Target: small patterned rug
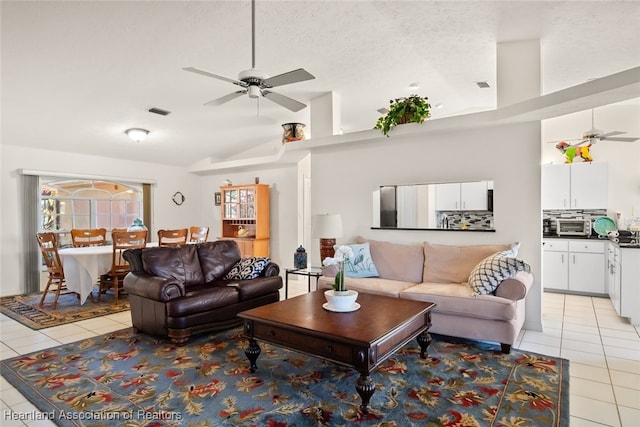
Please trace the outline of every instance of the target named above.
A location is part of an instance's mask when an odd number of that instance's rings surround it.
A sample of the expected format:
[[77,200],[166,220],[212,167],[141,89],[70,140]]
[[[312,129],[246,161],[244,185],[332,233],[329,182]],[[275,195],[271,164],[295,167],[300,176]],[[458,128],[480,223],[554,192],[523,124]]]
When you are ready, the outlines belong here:
[[129,310],[130,306],[127,295],[120,295],[118,305],[114,305],[114,297],[110,291],[102,295],[99,303],[94,292],[94,301],[88,298],[82,306],[75,294],[60,295],[56,309],[52,311],[51,306],[54,295],[48,294],[43,308],[38,307],[42,292],[25,295],[0,297],[0,312],[9,317],[34,330],[42,329],[119,312]]
[[1,374],[41,411],[37,416],[51,420],[60,426],[264,426],[268,427],[368,425],[382,427],[426,426],[431,427],[517,427],[542,426],[559,427],[569,425],[569,364],[567,360],[513,349],[510,355],[501,354],[497,346],[436,336],[428,349],[429,357],[421,360],[419,347],[414,339],[375,369],[370,377],[376,384],[368,415],[359,411],[360,398],[355,389],[359,375],[356,371],[310,356],[259,342],[262,351],[257,361],[258,370],[252,374],[244,351],[248,345],[241,328],[193,337],[185,346],[177,347],[165,340],[134,333],[131,328],[1,361]]

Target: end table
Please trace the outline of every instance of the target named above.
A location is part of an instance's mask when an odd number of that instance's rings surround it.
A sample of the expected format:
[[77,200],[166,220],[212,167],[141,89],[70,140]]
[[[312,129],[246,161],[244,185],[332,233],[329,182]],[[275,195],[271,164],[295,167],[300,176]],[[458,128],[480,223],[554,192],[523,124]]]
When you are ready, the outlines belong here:
[[315,267],[299,268],[285,268],[285,299],[288,299],[288,283],[290,274],[297,275],[307,276],[308,284],[308,292],[311,292],[311,278],[315,276],[315,289],[318,290],[318,283],[319,279],[323,274],[322,268]]

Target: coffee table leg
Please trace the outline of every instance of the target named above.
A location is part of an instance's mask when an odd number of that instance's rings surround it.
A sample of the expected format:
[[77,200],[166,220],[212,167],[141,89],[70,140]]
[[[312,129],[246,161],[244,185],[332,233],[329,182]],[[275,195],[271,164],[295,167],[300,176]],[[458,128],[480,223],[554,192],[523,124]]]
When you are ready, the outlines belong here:
[[421,351],[420,356],[421,354],[421,358],[425,359],[427,356],[427,349],[431,342],[432,342],[432,338],[430,334],[426,331],[418,335],[417,339],[419,346],[420,344]]
[[250,362],[250,371],[254,374],[257,369],[256,361],[261,352],[261,350],[255,339],[249,339],[249,347],[245,350],[245,354]]
[[375,390],[375,384],[368,374],[361,374],[357,381],[356,389],[362,400],[362,404],[360,406],[362,413],[366,414],[369,410],[369,405],[370,399],[373,394]]

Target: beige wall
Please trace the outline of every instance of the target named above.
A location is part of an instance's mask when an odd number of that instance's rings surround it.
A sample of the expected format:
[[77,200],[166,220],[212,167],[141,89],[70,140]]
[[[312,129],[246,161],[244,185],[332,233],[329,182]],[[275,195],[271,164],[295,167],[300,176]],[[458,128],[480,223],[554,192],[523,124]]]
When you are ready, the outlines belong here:
[[[535,280],[527,304],[526,329],[541,330],[541,213],[540,190],[540,122],[520,124],[499,126],[469,131],[449,132],[443,135],[432,135],[380,138],[370,142],[342,147],[338,145],[311,153],[312,213],[340,213],[343,221],[344,237],[337,243],[349,243],[358,235],[380,240],[411,243],[429,242],[456,245],[521,242],[520,257],[531,264]],[[494,179],[494,193],[495,233],[478,232],[371,230],[372,190],[382,184],[399,184],[475,180]],[[316,240],[311,246],[311,261],[317,266],[319,259]]]

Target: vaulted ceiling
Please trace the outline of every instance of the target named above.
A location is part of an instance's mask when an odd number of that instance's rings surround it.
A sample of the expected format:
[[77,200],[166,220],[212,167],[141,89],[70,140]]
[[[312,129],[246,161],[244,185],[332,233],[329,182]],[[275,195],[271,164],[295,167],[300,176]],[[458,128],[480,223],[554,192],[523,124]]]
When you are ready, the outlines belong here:
[[[309,106],[295,114],[263,98],[258,101],[244,96],[217,107],[202,104],[239,89],[230,83],[183,71],[182,67],[197,67],[234,79],[240,71],[251,68],[251,1],[245,0],[228,1],[1,1],[1,37],[2,143],[186,166],[205,158],[224,160],[257,146],[275,150],[280,144],[282,122],[310,122]],[[341,127],[345,133],[372,128],[379,114],[376,109],[387,106],[389,99],[414,93],[429,97],[432,105],[442,104],[442,108],[433,110],[433,119],[496,108],[496,44],[503,42],[531,39],[541,40],[543,93],[549,93],[640,65],[640,1],[322,1],[256,0],[256,67],[271,76],[302,67],[314,75],[316,79],[277,88],[278,92],[309,104],[311,99],[334,90],[341,98]],[[133,144],[122,132],[134,126],[151,130],[148,140]],[[164,117],[146,111],[153,106],[172,112]],[[477,81],[486,81],[491,88],[478,89]],[[419,83],[419,89],[409,89],[410,83]]]

